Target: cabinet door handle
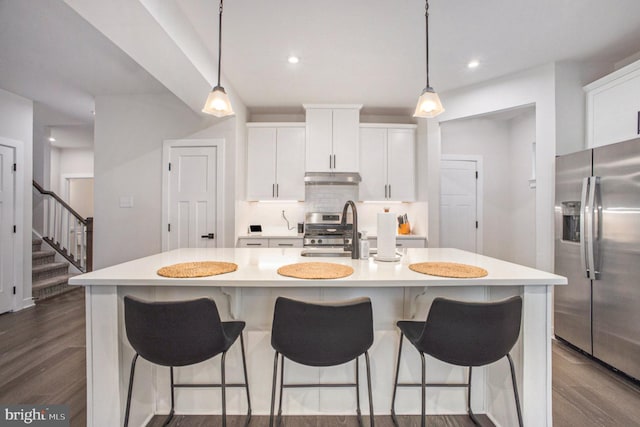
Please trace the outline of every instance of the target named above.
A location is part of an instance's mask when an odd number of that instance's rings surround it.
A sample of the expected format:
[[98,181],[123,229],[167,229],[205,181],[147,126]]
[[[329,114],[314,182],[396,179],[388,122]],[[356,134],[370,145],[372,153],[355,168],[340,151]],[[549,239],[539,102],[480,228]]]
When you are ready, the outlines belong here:
[[276,184],[276,197],[279,197],[279,184]]
[[387,197],[387,193],[388,195],[387,190],[387,184],[385,184],[385,200]]
[[293,247],[293,243],[279,243],[278,246],[281,247]]
[[334,153],[333,158],[333,167],[335,170],[336,166],[336,156]]
[[329,158],[329,169],[333,168],[332,167],[332,156],[330,153]]
[[638,111],[637,116],[637,134],[640,135],[640,111]]
[[391,195],[391,186],[389,183],[388,188],[388,196],[390,200],[392,196]]
[[250,246],[262,246],[262,243],[248,243],[245,245]]
[[275,184],[272,184],[272,197],[275,197]]

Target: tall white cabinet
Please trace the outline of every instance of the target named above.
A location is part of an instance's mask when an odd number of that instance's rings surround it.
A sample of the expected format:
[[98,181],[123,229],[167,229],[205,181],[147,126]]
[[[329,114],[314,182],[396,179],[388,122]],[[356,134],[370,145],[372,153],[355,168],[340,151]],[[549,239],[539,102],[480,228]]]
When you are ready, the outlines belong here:
[[415,153],[416,125],[386,124],[360,124],[360,172],[362,180],[359,186],[360,201],[397,201],[408,202],[415,201],[416,185]]
[[359,117],[361,105],[308,105],[304,105],[306,112],[306,130],[307,134],[306,149],[306,172],[357,172],[359,168],[358,156],[359,134]]
[[587,147],[590,148],[623,141],[640,137],[640,60],[610,74],[584,87],[587,98]]
[[305,128],[304,123],[248,123],[247,200],[304,200],[305,146]]

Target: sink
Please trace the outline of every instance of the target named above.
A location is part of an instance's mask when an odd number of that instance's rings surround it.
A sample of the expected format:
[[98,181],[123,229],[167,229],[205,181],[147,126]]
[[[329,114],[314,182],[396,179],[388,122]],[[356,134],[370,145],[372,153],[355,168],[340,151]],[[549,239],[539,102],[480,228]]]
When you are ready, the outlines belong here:
[[335,250],[336,251],[326,250],[310,250],[306,249],[301,251],[301,256],[310,257],[351,257],[351,251]]

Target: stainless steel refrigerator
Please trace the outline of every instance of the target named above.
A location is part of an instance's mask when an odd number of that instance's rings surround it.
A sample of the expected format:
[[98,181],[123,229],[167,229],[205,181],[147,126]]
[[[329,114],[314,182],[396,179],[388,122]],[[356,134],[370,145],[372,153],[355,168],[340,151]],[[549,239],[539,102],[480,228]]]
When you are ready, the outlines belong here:
[[556,161],[555,248],[555,273],[568,278],[568,285],[554,287],[554,331],[556,335],[613,367],[636,379],[640,379],[640,139],[628,141],[558,157]]

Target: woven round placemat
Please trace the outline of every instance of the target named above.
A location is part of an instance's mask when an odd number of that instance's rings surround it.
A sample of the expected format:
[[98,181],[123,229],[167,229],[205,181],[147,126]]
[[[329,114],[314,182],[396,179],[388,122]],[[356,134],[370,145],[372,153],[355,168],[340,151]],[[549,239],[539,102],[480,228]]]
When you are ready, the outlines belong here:
[[212,276],[236,271],[238,267],[235,263],[212,261],[206,261],[202,262],[193,262],[181,263],[163,267],[158,270],[157,274],[164,277],[173,278],[190,278]]
[[486,269],[470,265],[447,262],[423,262],[408,265],[410,269],[419,273],[442,277],[459,278],[477,278],[489,275]]
[[305,279],[336,279],[346,277],[352,274],[354,270],[352,267],[340,264],[321,262],[307,262],[287,265],[279,268],[276,273],[284,276]]

